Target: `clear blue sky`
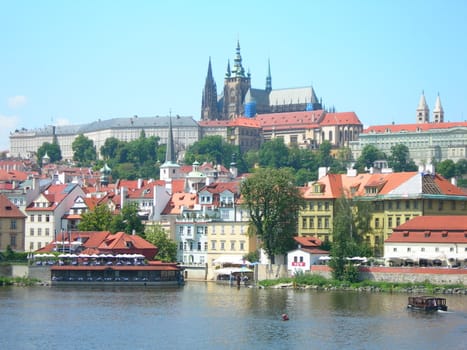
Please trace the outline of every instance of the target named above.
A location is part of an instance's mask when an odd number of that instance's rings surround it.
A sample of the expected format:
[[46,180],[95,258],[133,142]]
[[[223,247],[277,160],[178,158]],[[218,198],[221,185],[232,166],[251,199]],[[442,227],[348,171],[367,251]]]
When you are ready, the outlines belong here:
[[270,58],[273,88],[313,86],[326,106],[335,106],[337,111],[355,111],[364,125],[415,122],[415,110],[423,89],[431,111],[439,92],[445,112],[445,121],[467,121],[467,1],[460,0],[434,1],[427,0],[359,1],[306,0],[300,1],[176,1],[64,1],[10,1],[0,0],[0,124],[0,150],[9,148],[8,134],[17,128],[36,128],[48,125],[77,124],[117,117],[167,115],[188,115],[199,121],[202,92],[210,56],[214,75],[220,94],[228,58],[233,61],[236,44],[239,38],[244,67],[251,71],[253,88],[264,88],[268,62]]

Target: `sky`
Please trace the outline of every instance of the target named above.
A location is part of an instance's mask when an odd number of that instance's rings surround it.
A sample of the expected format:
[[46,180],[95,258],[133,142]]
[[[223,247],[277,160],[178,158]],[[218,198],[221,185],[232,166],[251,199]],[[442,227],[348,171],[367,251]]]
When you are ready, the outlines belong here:
[[312,86],[327,108],[333,107],[339,112],[354,111],[365,126],[395,123],[415,123],[415,113],[420,97],[424,93],[431,113],[439,93],[445,113],[445,121],[467,121],[467,1],[459,0],[434,1],[430,0],[356,0],[222,1],[138,0],[132,1],[40,0],[0,0],[0,136],[0,150],[9,149],[9,134],[16,129],[32,129],[52,125],[79,124],[119,117],[169,115],[191,116],[198,121],[200,117],[202,93],[210,57],[219,95],[222,89],[228,60],[233,62],[237,40],[240,44],[244,68],[250,71],[252,87],[264,89],[268,65],[270,60],[273,89]]

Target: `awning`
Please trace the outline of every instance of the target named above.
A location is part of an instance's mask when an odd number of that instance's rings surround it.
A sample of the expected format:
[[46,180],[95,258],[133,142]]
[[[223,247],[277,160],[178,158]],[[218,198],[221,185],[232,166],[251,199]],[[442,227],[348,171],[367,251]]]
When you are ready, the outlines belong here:
[[238,273],[252,272],[254,271],[250,269],[245,267],[237,268],[238,267],[233,267],[231,268],[223,268],[215,270],[214,271],[217,275],[222,274],[231,275],[229,274]]
[[222,255],[213,261],[215,265],[216,264],[225,264],[244,265],[251,265],[251,263],[243,258],[243,256],[239,255]]

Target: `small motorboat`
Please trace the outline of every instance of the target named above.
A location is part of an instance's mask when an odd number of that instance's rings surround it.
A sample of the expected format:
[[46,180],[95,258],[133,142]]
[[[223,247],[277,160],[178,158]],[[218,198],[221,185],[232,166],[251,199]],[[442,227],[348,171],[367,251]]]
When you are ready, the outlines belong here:
[[408,309],[428,311],[447,311],[448,308],[446,304],[446,299],[444,298],[429,296],[413,296],[408,298],[408,303],[407,307]]

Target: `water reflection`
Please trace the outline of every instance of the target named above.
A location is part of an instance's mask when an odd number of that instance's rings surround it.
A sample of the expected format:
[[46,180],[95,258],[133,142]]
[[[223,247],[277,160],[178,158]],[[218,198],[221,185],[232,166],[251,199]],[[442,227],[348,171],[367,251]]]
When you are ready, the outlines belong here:
[[[16,348],[20,338],[22,349],[54,348],[79,349],[94,349],[111,348],[152,349],[156,348],[179,349],[187,348],[218,349],[241,349],[245,348],[264,349],[334,349],[338,348],[367,349],[407,348],[416,349],[462,349],[467,330],[467,314],[466,297],[456,296],[447,296],[449,309],[454,312],[443,314],[426,314],[406,310],[407,294],[380,294],[345,292],[319,292],[307,290],[238,288],[210,283],[189,283],[182,289],[98,288],[0,288],[0,323],[3,331],[0,340],[0,349]],[[281,313],[287,313],[291,319],[285,323],[281,318]]]

